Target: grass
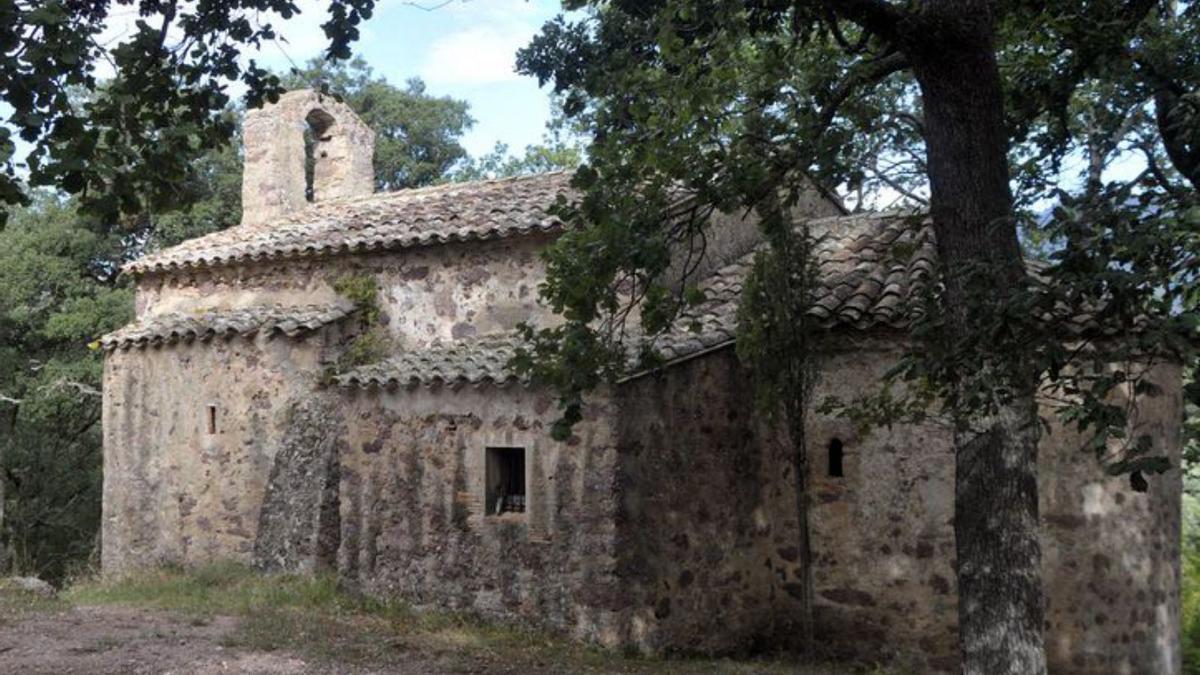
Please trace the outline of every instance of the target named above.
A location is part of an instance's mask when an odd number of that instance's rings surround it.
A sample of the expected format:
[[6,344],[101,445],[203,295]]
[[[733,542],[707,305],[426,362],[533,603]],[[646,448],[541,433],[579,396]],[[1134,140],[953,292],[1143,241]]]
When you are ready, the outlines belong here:
[[1200,500],[1190,494],[1185,494],[1183,500],[1184,532],[1181,556],[1182,577],[1181,600],[1181,627],[1183,654],[1183,671],[1188,675],[1200,675]]
[[488,669],[489,665],[532,672],[704,674],[718,675],[767,674],[840,675],[874,671],[835,666],[799,667],[785,659],[740,660],[718,659],[659,659],[619,654],[586,646],[540,632],[488,622],[462,614],[416,610],[401,602],[386,602],[343,592],[331,576],[265,575],[240,565],[223,564],[193,570],[163,569],[121,579],[80,581],[63,592],[58,602],[83,605],[115,605],[167,610],[191,615],[193,622],[204,622],[216,614],[240,617],[239,627],[224,637],[224,646],[260,651],[286,650],[314,660],[379,667],[417,658],[453,669],[464,667]]
[[0,578],[0,627],[20,621],[32,615],[60,611],[68,608],[69,604],[57,598],[49,598],[14,587],[6,580]]

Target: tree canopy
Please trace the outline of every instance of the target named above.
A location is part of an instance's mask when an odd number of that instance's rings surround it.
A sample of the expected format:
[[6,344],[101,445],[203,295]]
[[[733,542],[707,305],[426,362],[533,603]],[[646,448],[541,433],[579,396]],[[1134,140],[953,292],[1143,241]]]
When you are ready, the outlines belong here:
[[[673,2],[599,3],[586,19],[552,21],[520,56],[521,68],[553,86],[569,115],[595,127],[589,162],[577,179],[589,192],[578,210],[564,214],[592,224],[585,236],[565,238],[559,250],[594,244],[595,266],[556,266],[549,296],[583,324],[612,309],[605,293],[570,293],[577,282],[592,285],[594,273],[609,278],[631,271],[649,286],[666,264],[660,212],[672,186],[716,208],[753,208],[785,174],[795,186],[797,173],[840,192],[851,209],[928,205],[929,195],[920,95],[903,56],[877,35],[824,10],[821,3],[749,3]],[[1137,220],[1137,234],[1164,238],[1155,246],[1174,266],[1129,277],[1170,286],[1169,302],[1197,304],[1193,194],[1200,177],[1192,174],[1196,123],[1191,115],[1200,78],[1192,36],[1199,21],[1193,6],[1168,17],[1120,2],[1038,8],[1003,2],[996,50],[1005,79],[1005,121],[1017,216],[1030,256],[1063,258],[1080,226],[1114,246],[1112,226],[1077,222],[1109,210]],[[1182,101],[1173,115],[1159,116],[1155,102],[1165,87]],[[1167,156],[1168,137],[1185,161],[1177,166]],[[1147,83],[1143,63],[1158,62],[1156,79]],[[684,296],[661,296],[678,310]],[[567,2],[569,10],[590,7],[593,3]],[[1164,132],[1160,120],[1178,119]],[[637,197],[620,198],[635,186]],[[646,313],[665,314],[648,304]],[[688,238],[693,229],[673,233]]]
[[[301,10],[292,0],[227,0],[192,4],[171,0],[99,0],[95,1],[40,0],[2,3],[0,16],[0,97],[12,110],[0,132],[0,204],[29,203],[29,186],[52,186],[79,197],[81,206],[111,222],[119,216],[175,206],[191,162],[209,151],[229,144],[236,126],[224,112],[232,102],[227,89],[235,83],[245,88],[242,104],[253,107],[279,96],[280,79],[243,55],[280,38],[275,23],[296,16]],[[329,0],[323,29],[329,41],[326,57],[348,59],[361,22],[372,15],[374,0]],[[108,21],[121,16],[136,16],[135,29],[111,42],[101,40]],[[21,174],[12,133],[31,146]]]
[[582,122],[569,120],[564,112],[561,98],[552,98],[552,113],[541,143],[526,146],[522,155],[514,155],[506,143],[498,142],[491,152],[479,157],[471,158],[455,171],[454,179],[462,181],[525,175],[545,172],[576,169],[583,161],[588,130]]
[[97,234],[94,225],[76,213],[73,204],[46,194],[35,194],[33,204],[20,210],[0,235],[0,515],[0,562],[53,580],[84,563],[94,547],[99,524],[100,476],[100,354],[84,347],[101,333],[113,330],[132,318],[132,292],[114,284],[114,265],[123,256],[121,237]]

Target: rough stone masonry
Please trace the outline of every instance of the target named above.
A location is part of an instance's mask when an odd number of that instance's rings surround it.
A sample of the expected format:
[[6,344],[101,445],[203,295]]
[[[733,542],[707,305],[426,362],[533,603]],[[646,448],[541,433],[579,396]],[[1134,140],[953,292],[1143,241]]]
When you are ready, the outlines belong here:
[[[666,364],[594,392],[572,438],[554,442],[547,431],[557,415],[554,392],[509,371],[518,322],[550,325],[559,319],[537,299],[546,268],[538,253],[564,230],[545,210],[561,193],[570,196],[569,176],[561,173],[371,194],[372,134],[344,104],[301,90],[247,116],[243,224],[130,262],[123,270],[137,282],[137,321],[105,339],[103,568],[111,574],[164,563],[195,564],[232,559],[274,570],[329,570],[366,592],[519,621],[598,643],[664,652],[733,652],[785,646],[795,641],[801,573],[790,450],[752,409],[749,376],[734,356],[734,312],[757,238],[753,221],[724,216],[713,219],[702,285],[707,299],[655,343]],[[840,419],[813,414],[808,433],[817,625],[822,646],[860,658],[896,658],[919,671],[954,671],[956,650],[951,438],[934,423],[862,431]],[[1180,472],[1154,477],[1146,494],[1104,474],[1071,434],[1057,427],[1041,443],[1042,513],[1049,656],[1053,673],[1179,673],[1179,631]],[[822,285],[812,312],[835,338],[819,393],[849,396],[874,386],[902,349],[908,301],[923,287],[936,260],[928,223],[913,214],[848,215],[816,191],[799,210],[819,239]],[[1160,393],[1137,400],[1134,426],[1179,463],[1181,406],[1179,367],[1160,363],[1151,373]],[[349,284],[378,289],[371,313],[338,292]],[[351,362],[370,338],[387,349],[362,363]]]

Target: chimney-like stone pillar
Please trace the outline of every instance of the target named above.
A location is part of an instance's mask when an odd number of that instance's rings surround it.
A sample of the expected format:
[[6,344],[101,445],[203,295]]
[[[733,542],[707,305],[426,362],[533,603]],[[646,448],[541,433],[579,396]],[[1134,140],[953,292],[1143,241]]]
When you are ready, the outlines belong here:
[[[244,165],[242,198],[243,206],[242,225],[263,224],[302,209],[310,203],[372,193],[374,183],[373,158],[374,134],[349,107],[331,97],[309,90],[299,90],[285,93],[275,104],[266,103],[262,109],[248,111],[243,125]],[[306,177],[307,155],[304,136],[306,127],[312,134],[313,177],[310,184]]]

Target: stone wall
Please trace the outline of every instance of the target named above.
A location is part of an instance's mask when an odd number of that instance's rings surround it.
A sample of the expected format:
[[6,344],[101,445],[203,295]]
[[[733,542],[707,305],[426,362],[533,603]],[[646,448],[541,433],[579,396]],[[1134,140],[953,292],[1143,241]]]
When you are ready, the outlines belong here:
[[545,236],[531,236],[500,241],[454,244],[381,254],[297,260],[243,267],[219,268],[143,278],[138,288],[137,307],[139,315],[213,307],[235,307],[274,303],[286,305],[333,302],[338,296],[332,287],[341,276],[369,274],[379,280],[381,304],[387,326],[401,348],[418,348],[431,342],[510,331],[523,320],[547,325],[559,319],[537,301],[537,285],[545,278],[544,264],[537,254],[550,240]]
[[[1181,381],[1178,367],[1158,365],[1151,377],[1159,393],[1139,400],[1130,437],[1147,433],[1176,469],[1151,478],[1148,493],[1134,493],[1127,476],[1109,477],[1094,456],[1083,451],[1084,439],[1059,424],[1052,406],[1044,402],[1038,414],[1050,425],[1039,446],[1039,484],[1048,659],[1051,673],[1087,675],[1179,672],[1179,589]],[[945,426],[898,426],[862,435],[845,421],[815,416],[810,426],[817,617],[825,642],[852,654],[867,644],[910,661],[913,657],[895,652],[915,649],[929,666],[953,672],[957,651],[957,588],[954,567],[952,438]],[[834,393],[845,400],[874,386],[898,351],[861,345],[851,354],[831,356],[822,367],[825,377],[816,394]],[[828,442],[835,437],[844,442],[844,478],[828,476]]]
[[1182,416],[1181,370],[1177,365],[1156,365],[1148,380],[1157,385],[1154,393],[1138,397],[1130,439],[1146,433],[1153,439],[1155,452],[1169,456],[1173,468],[1166,474],[1148,477],[1149,489],[1142,494],[1131,490],[1129,476],[1107,477],[1093,454],[1082,450],[1086,440],[1072,430],[1064,430],[1047,405],[1041,414],[1051,425],[1051,434],[1040,447],[1040,511],[1044,529],[1043,544],[1048,659],[1052,672],[1076,675],[1129,675],[1152,673],[1168,675],[1181,672],[1180,622],[1180,556],[1182,475],[1180,471]]
[[[423,388],[345,393],[344,405],[348,434],[339,460],[341,545],[338,561],[340,577],[376,595],[398,595],[414,602],[464,610],[553,629],[615,647],[620,641],[615,605],[622,592],[615,575],[614,516],[616,509],[613,480],[616,454],[603,401],[590,406],[574,437],[563,444],[549,438],[549,425],[557,416],[553,393],[517,385],[506,387]],[[484,506],[487,447],[524,447],[528,502],[525,514],[487,515]]]
[[[622,385],[618,399],[621,507],[618,531],[619,571],[628,584],[627,640],[648,650],[727,651],[794,642],[800,580],[791,461],[778,436],[752,423],[751,384],[728,349]],[[920,672],[954,672],[957,666],[957,592],[954,566],[953,503],[954,462],[951,431],[941,424],[900,425],[863,432],[845,420],[814,414],[809,421],[810,523],[813,540],[816,630],[820,647],[840,656],[897,661]],[[1148,493],[1133,493],[1127,477],[1108,477],[1092,455],[1081,452],[1082,438],[1061,428],[1048,405],[1040,413],[1052,425],[1040,448],[1040,483],[1049,659],[1052,673],[1179,673],[1179,554],[1180,472],[1150,478]],[[845,400],[873,389],[899,354],[894,343],[864,340],[824,359],[815,401],[833,395]],[[1179,368],[1158,365],[1152,378],[1160,392],[1139,402],[1132,436],[1148,433],[1178,468],[1182,419]],[[829,446],[835,438],[843,448],[842,476],[830,475]]]
[[[950,430],[937,424],[907,425],[860,430],[844,419],[813,414],[808,426],[816,620],[819,642],[840,655],[900,660],[920,672],[957,670],[957,612],[953,525],[953,490],[954,460]],[[870,341],[844,345],[844,349],[821,360],[821,380],[813,397],[818,402],[831,395],[845,401],[874,391],[899,354],[893,346]],[[842,476],[830,476],[830,446],[836,439],[843,449]]]
[[334,568],[340,537],[340,456],[345,448],[346,428],[334,401],[327,397],[313,395],[310,399],[294,403],[271,468],[259,513],[253,560],[258,568],[267,570],[309,571]]
[[[738,210],[732,213],[712,212],[704,229],[704,246],[703,257],[698,260],[689,260],[689,253],[694,256],[698,253],[695,247],[686,243],[677,244],[672,251],[672,264],[665,274],[667,285],[675,289],[680,286],[681,277],[685,270],[690,272],[687,283],[694,283],[707,277],[713,272],[747,254],[764,240],[755,211]],[[844,208],[821,191],[813,187],[800,194],[791,209],[798,219],[833,217],[846,214]],[[824,232],[813,232],[814,236],[818,236]]]
[[797,606],[787,589],[796,582],[796,507],[786,449],[756,433],[750,383],[729,349],[621,384],[618,397],[619,483],[621,498],[618,525],[619,570],[625,589],[626,640],[647,651],[715,652],[742,651],[793,633]]
[[[801,572],[791,451],[783,438],[758,424],[751,383],[729,348],[623,385],[619,399],[622,507],[619,538],[622,574],[631,581],[631,640],[648,649],[718,652],[797,644]],[[843,421],[815,416],[810,425],[810,526],[813,539],[816,629],[821,649],[861,659],[903,657],[924,669],[955,649],[951,515],[953,461],[947,434],[932,428],[902,428],[861,437]],[[816,393],[816,401],[828,394],[849,398],[876,382],[887,366],[887,352],[830,357],[829,372]],[[835,436],[844,443],[845,477],[827,477],[826,446]]]
[[[167,563],[199,564],[228,559],[251,562],[259,527],[259,515],[278,454],[291,427],[293,407],[314,389],[322,371],[322,343],[329,335],[323,333],[300,339],[255,337],[113,352],[105,360],[103,425],[105,454],[102,535],[102,568],[108,573]],[[215,433],[210,433],[210,406],[215,406]]]

